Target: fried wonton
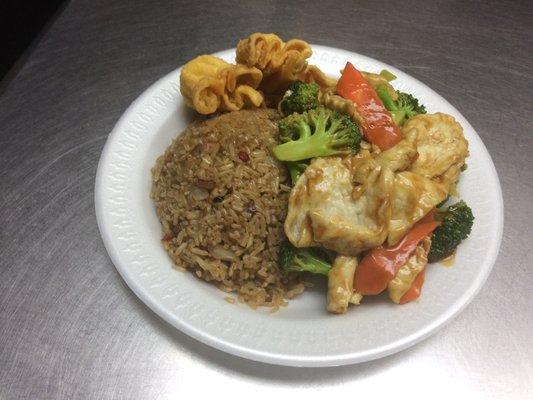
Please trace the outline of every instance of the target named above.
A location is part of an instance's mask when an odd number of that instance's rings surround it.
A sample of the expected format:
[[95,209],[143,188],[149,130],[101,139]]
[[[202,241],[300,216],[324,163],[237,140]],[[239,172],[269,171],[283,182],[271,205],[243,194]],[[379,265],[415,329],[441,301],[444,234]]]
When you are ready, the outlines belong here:
[[312,54],[311,46],[303,40],[295,39],[285,42],[275,34],[255,33],[240,41],[237,47],[236,59],[238,63],[257,68],[263,72],[264,78],[260,86],[261,90],[268,94],[283,94],[291,82],[298,80],[306,82],[315,82],[324,89],[334,87],[337,81],[328,77],[316,66],[308,65],[307,60]]
[[249,107],[259,107],[265,102],[262,93],[257,89],[263,77],[262,73],[258,68],[230,64],[216,57],[208,55],[202,55],[187,63],[183,68],[180,77],[180,90],[187,104],[201,114],[211,114],[219,110],[234,111]]

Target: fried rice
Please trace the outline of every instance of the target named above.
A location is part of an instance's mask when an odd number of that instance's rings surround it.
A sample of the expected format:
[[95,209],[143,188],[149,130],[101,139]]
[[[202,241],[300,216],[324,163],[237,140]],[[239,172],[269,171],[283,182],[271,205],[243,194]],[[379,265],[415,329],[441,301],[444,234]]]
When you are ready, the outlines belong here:
[[163,231],[162,244],[178,268],[190,270],[199,278],[213,283],[223,290],[237,293],[239,300],[246,302],[252,307],[267,306],[275,309],[286,304],[285,299],[293,297],[304,290],[304,285],[296,274],[284,275],[277,268],[278,247],[284,238],[283,225],[286,215],[290,180],[284,167],[271,157],[269,148],[278,143],[278,131],[275,123],[280,117],[277,111],[268,109],[231,112],[209,120],[192,124],[174,141],[158,159],[152,170],[152,196]]

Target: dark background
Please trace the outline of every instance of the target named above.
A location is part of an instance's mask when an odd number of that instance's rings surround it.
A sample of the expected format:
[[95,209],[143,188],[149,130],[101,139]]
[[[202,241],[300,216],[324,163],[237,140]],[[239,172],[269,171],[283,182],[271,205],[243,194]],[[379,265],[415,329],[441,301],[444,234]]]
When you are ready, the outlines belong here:
[[63,0],[0,0],[0,80],[2,80],[23,54],[28,47],[39,38],[40,33],[46,25],[67,2]]

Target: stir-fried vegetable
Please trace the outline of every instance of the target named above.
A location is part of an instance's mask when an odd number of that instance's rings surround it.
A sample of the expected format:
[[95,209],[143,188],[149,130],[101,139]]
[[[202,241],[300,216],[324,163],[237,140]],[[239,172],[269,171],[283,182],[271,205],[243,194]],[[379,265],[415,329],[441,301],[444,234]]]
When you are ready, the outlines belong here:
[[281,246],[278,260],[278,264],[281,270],[285,272],[307,272],[325,275],[327,276],[332,266],[320,256],[318,252],[311,248],[296,248],[290,242],[286,242]]
[[298,161],[316,157],[320,157],[341,154],[354,153],[358,151],[361,138],[361,134],[357,125],[352,122],[348,116],[323,107],[321,107],[299,114],[295,113],[281,120],[278,124],[281,139],[284,143],[274,147],[272,151],[275,157],[281,161]]
[[305,170],[308,167],[309,163],[305,160],[301,161],[293,162],[288,162],[286,163],[291,179],[292,185],[295,185],[301,175]]
[[376,90],[381,100],[387,109],[391,114],[395,123],[398,125],[402,125],[405,121],[407,119],[415,115],[427,113],[425,107],[419,103],[418,99],[410,94],[402,92],[398,92],[398,98],[396,101],[391,98],[386,87],[384,86],[379,86]]
[[450,206],[442,213],[437,214],[437,217],[442,219],[442,223],[435,231],[432,238],[432,244],[427,258],[430,263],[439,261],[447,257],[451,256],[460,243],[469,236],[473,224],[474,218],[471,208],[462,200]]
[[415,300],[419,297],[421,292],[421,288],[424,282],[425,278],[425,268],[417,275],[411,286],[407,292],[401,297],[399,304],[401,305],[411,301]]
[[368,83],[357,69],[352,64],[348,62],[337,85],[337,93],[341,96],[353,102],[357,111],[363,119],[362,127],[365,138],[370,142],[378,146],[381,150],[385,150],[393,146],[402,139],[402,135],[398,127],[393,121],[392,117],[383,104],[375,90]]
[[422,219],[401,239],[399,243],[393,246],[380,246],[369,251],[361,261],[357,269],[354,285],[356,292],[363,294],[379,294],[386,288],[388,283],[396,274],[399,268],[406,263],[420,241],[430,234],[440,224],[432,218],[435,213],[431,212]]
[[319,90],[319,86],[315,83],[304,83],[297,80],[290,85],[279,105],[280,111],[287,115],[294,113],[301,113],[308,110],[313,109],[318,107],[320,103],[318,98]]

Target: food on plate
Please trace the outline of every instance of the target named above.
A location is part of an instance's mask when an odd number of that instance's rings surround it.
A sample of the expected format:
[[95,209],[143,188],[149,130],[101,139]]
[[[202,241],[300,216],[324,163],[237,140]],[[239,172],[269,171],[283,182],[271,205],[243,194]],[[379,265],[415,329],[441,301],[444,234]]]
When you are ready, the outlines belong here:
[[347,115],[322,107],[318,107],[300,114],[294,113],[279,121],[278,125],[280,134],[280,139],[283,143],[274,147],[271,151],[279,161],[299,161],[311,158],[353,153],[357,152],[361,139],[361,134],[357,125],[351,121]]
[[385,290],[388,284],[398,273],[401,268],[406,264],[418,245],[431,234],[438,224],[433,218],[433,214],[431,211],[408,232],[397,245],[391,246],[385,245],[376,247],[368,251],[362,258],[359,269],[354,281],[354,288],[358,293],[366,295],[373,295],[378,294]]
[[336,256],[332,267],[328,274],[327,310],[334,313],[345,313],[350,303],[358,305],[362,298],[360,294],[354,291],[353,285],[354,277],[358,262],[357,258],[339,255]]
[[465,160],[468,155],[468,143],[464,137],[462,127],[452,116],[441,113],[426,115],[418,115],[408,120],[403,129],[406,138],[416,146],[418,156],[409,169],[413,172],[424,177],[439,181],[449,187],[458,180],[461,170],[465,164]]
[[319,99],[320,87],[316,84],[312,83],[310,84],[306,84],[300,81],[297,81],[290,84],[284,96],[279,104],[279,110],[286,115],[294,113],[302,113],[305,111],[316,108],[320,105]]
[[263,71],[267,77],[278,73],[280,69],[287,66],[289,59],[298,60],[298,63],[292,63],[292,68],[288,73],[293,74],[298,73],[304,70],[307,64],[306,59],[310,57],[312,53],[311,48],[307,42],[299,39],[295,39],[285,42],[278,36],[272,33],[255,33],[237,43],[236,58],[238,63],[256,67]]
[[394,89],[395,74],[385,70],[378,72],[361,71],[348,61],[338,79],[328,76],[316,66],[307,63],[312,53],[310,44],[300,39],[285,41],[275,34],[254,33],[238,43],[234,65],[212,56],[202,55],[188,63],[181,72],[180,87],[187,105],[210,119],[192,124],[172,143],[153,168],[152,194],[163,229],[163,245],[176,265],[227,291],[236,292],[239,299],[254,307],[267,306],[277,309],[289,299],[303,292],[310,273],[327,279],[326,310],[338,314],[346,313],[351,304],[358,305],[368,296],[384,293],[396,304],[410,303],[420,297],[428,264],[450,257],[470,234],[474,220],[472,210],[462,199],[447,207],[449,200],[458,197],[457,184],[469,153],[461,125],[452,116],[437,112],[430,113],[416,95]]
[[386,169],[382,170],[376,165],[372,167],[362,166],[366,159],[359,159],[335,157],[320,157],[314,159],[295,185],[289,198],[288,213],[285,222],[285,232],[289,240],[297,247],[321,246],[344,255],[357,255],[362,251],[380,245],[386,239],[388,223],[390,219],[393,173]]
[[274,34],[255,33],[240,41],[237,46],[236,55],[236,61],[249,67],[256,67],[264,73],[264,79],[261,83],[261,89],[267,94],[283,94],[291,82],[298,81],[317,83],[321,88],[333,87],[337,81],[328,77],[316,66],[308,65],[307,59],[312,55],[311,46],[306,42],[299,39],[293,39],[285,42],[278,36]]
[[[406,263],[401,266],[396,273],[393,279],[388,282],[387,289],[390,298],[394,303],[403,304],[409,300],[406,295],[413,286],[413,284],[418,276],[424,271],[428,261],[428,253],[431,246],[431,240],[429,236],[426,236],[416,247],[414,251]],[[415,289],[419,291],[423,281]]]
[[280,117],[276,110],[262,109],[231,112],[209,120],[192,124],[177,138],[158,159],[152,171],[153,181],[151,196],[155,203],[157,214],[163,228],[163,245],[177,267],[189,269],[198,277],[214,284],[226,291],[234,291],[250,305],[278,307],[285,304],[285,298],[289,298],[304,290],[303,284],[297,275],[283,273],[277,266],[279,246],[284,240],[283,229],[287,200],[290,188],[285,185],[289,178],[284,168],[270,155],[269,148],[277,143],[278,132],[275,121]]
[[285,272],[308,272],[318,274],[327,275],[331,269],[331,265],[328,261],[324,259],[324,255],[320,255],[317,249],[309,248],[297,248],[287,241],[281,245],[279,255],[278,266]]
[[437,213],[437,218],[442,222],[433,234],[431,249],[428,255],[429,262],[439,261],[451,256],[460,243],[468,237],[473,226],[474,218],[472,211],[465,202],[462,200]]
[[386,86],[380,83],[375,90],[386,108],[391,114],[394,122],[398,125],[402,125],[406,119],[419,114],[425,114],[426,110],[424,106],[420,104],[418,100],[410,94],[401,92],[396,92],[396,100],[390,94],[390,85]]
[[183,68],[180,81],[180,89],[186,103],[201,114],[211,114],[217,111],[236,111],[246,107],[260,107],[264,101],[263,94],[256,89],[262,79],[262,72],[256,68],[230,64],[216,57],[208,55],[202,55],[188,62]]
[[236,55],[236,61],[249,67],[255,67],[262,71],[264,75],[264,79],[261,83],[262,90],[271,94],[281,94],[286,88],[289,83],[299,79],[305,72],[307,65],[307,59],[311,56],[312,52],[309,44],[302,40],[296,39],[291,40],[285,43],[276,34],[270,34],[254,33],[247,38],[240,41],[237,46]]
[[345,67],[337,84],[337,94],[346,99],[352,101],[358,113],[362,119],[361,126],[366,140],[378,146],[381,150],[385,150],[395,145],[403,138],[399,128],[394,122],[391,115],[380,100],[377,93],[369,82],[364,77],[352,64],[348,62]]

